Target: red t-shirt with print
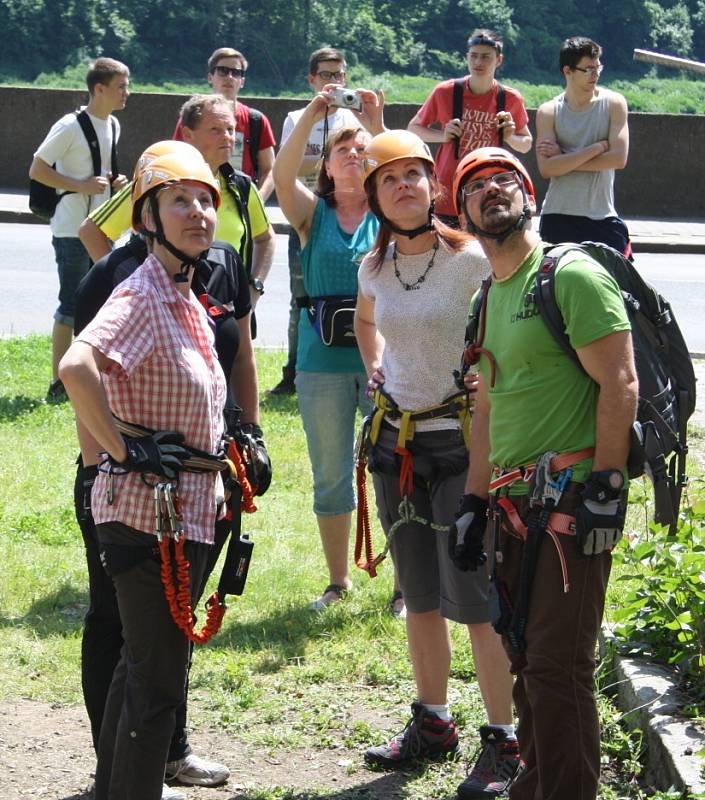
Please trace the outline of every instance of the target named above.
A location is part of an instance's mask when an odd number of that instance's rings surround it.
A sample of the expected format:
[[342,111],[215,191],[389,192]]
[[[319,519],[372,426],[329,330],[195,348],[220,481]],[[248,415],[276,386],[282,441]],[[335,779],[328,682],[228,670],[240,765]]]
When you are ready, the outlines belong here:
[[[229,161],[234,168],[242,171],[252,178],[254,174],[254,166],[252,162],[249,145],[250,137],[250,119],[251,108],[238,101],[235,110],[236,134],[236,141]],[[263,113],[257,151],[276,146],[276,141],[268,118]],[[180,118],[176,125],[172,138],[179,141],[183,140],[182,128]]]
[[[498,145],[499,141],[495,118],[497,107],[498,82],[494,81],[491,90],[481,95],[471,93],[466,80],[463,95],[461,124],[462,132],[459,151],[460,159],[469,152],[479,147]],[[453,118],[453,92],[454,80],[450,79],[437,85],[418,113],[418,121],[426,127],[437,123],[443,126]],[[455,142],[451,141],[440,145],[435,159],[438,178],[445,190],[444,195],[436,200],[436,210],[438,214],[454,215],[451,193],[452,180],[458,161],[455,157]],[[515,90],[505,86],[505,110],[511,113],[517,130],[524,128],[528,123],[528,117],[522,96]]]

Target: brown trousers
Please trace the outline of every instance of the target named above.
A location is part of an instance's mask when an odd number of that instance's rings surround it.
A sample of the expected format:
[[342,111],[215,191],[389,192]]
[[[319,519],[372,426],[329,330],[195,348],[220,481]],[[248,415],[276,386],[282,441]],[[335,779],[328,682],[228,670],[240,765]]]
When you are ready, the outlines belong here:
[[[596,800],[599,780],[600,758],[600,734],[594,690],[595,652],[611,565],[611,553],[590,557],[579,556],[574,536],[558,535],[567,566],[570,590],[565,594],[558,551],[546,534],[539,552],[530,599],[527,627],[525,632],[526,650],[519,654],[513,653],[507,640],[503,638],[515,675],[514,700],[519,720],[517,734],[526,769],[510,790],[510,800]],[[500,538],[501,562],[497,564],[497,577],[506,582],[513,603],[518,596],[523,541],[508,533],[509,526],[505,517]],[[520,516],[525,520],[528,502],[519,503]]]

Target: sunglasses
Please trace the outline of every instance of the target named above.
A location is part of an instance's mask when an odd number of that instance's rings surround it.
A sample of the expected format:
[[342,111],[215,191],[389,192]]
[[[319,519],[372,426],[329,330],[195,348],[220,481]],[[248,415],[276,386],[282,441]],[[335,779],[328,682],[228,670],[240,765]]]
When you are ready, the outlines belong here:
[[242,68],[233,68],[219,65],[214,68],[213,72],[217,74],[222,77],[226,77],[231,76],[234,78],[240,78],[245,77],[246,70]]

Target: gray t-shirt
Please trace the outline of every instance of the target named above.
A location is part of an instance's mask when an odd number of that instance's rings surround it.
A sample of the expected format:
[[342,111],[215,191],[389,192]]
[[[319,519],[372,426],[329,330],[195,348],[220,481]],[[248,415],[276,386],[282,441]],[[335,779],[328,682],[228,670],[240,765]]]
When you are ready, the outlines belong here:
[[[614,169],[594,171],[573,171],[564,175],[552,177],[541,210],[542,214],[554,213],[586,217],[597,220],[618,215],[614,203]],[[557,142],[563,152],[574,152],[609,137],[610,120],[609,115],[609,90],[600,87],[597,96],[585,111],[574,111],[569,108],[564,93],[554,99],[554,128]]]
[[[479,245],[470,241],[460,252],[451,252],[440,242],[434,263],[417,290],[406,290],[395,275],[392,256],[394,243],[389,248],[381,268],[373,270],[369,254],[363,261],[358,274],[359,290],[374,303],[374,321],[385,342],[381,365],[385,375],[385,388],[401,409],[417,411],[437,405],[457,391],[452,371],[459,367],[471,298],[489,272],[489,265]],[[427,269],[433,250],[417,255],[396,255],[401,280],[412,286]],[[440,419],[417,422],[418,431],[457,427],[458,420]]]

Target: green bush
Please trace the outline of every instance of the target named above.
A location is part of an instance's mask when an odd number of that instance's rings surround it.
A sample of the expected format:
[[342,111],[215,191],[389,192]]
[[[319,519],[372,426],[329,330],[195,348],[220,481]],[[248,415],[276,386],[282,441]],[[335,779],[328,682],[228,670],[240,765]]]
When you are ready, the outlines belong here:
[[705,482],[692,483],[677,531],[670,536],[666,527],[651,523],[645,533],[633,532],[628,538],[627,546],[616,550],[615,560],[623,566],[619,580],[632,582],[618,608],[613,611],[613,618],[617,623],[615,631],[630,652],[675,666],[702,713],[705,700]]

